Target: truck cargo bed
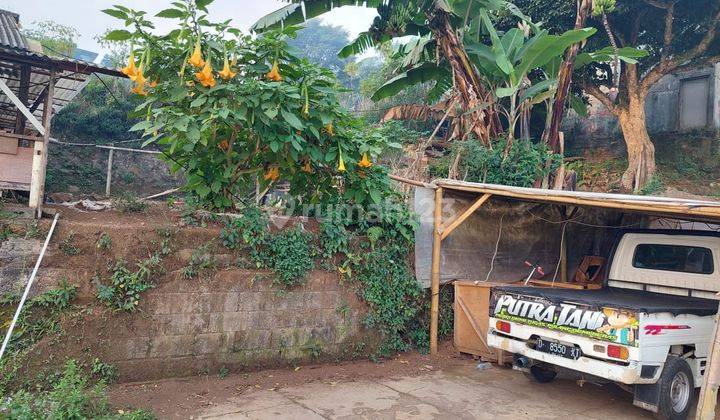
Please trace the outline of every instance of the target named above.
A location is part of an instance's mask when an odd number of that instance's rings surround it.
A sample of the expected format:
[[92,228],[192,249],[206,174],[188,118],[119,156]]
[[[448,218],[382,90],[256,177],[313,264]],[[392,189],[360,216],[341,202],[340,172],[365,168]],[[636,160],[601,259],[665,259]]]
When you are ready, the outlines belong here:
[[662,294],[644,291],[608,287],[596,290],[583,290],[513,286],[495,286],[494,290],[510,293],[541,298],[556,304],[563,303],[574,303],[600,307],[631,309],[639,312],[652,313],[692,314],[702,316],[715,315],[718,310],[718,301],[707,299]]

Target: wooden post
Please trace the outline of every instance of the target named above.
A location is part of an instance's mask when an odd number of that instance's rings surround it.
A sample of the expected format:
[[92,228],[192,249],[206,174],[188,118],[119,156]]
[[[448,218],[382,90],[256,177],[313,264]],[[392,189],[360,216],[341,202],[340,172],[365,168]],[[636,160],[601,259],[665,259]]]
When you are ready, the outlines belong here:
[[[111,188],[111,184],[112,170],[114,153],[114,149],[109,149],[107,168],[106,182],[105,195],[109,197],[110,196]],[[111,142],[110,146],[114,146],[113,142],[112,144]]]
[[703,381],[697,406],[696,419],[701,420],[711,420],[715,418],[715,413],[717,401],[718,391],[720,384],[720,342],[719,327],[720,305],[717,313],[715,317],[715,324],[713,336],[710,346],[705,372],[703,376]]
[[430,332],[430,355],[437,355],[438,339],[439,305],[440,272],[441,260],[441,246],[442,208],[442,199],[443,189],[439,187],[435,189],[433,239],[431,269],[431,309]]
[[[31,70],[30,65],[25,64],[21,66],[20,81],[19,95],[18,99],[25,105],[28,105],[29,90]],[[16,119],[15,134],[24,134],[25,124],[25,118],[21,110],[19,108],[16,113]]]
[[47,161],[48,146],[50,134],[55,80],[55,71],[50,71],[50,77],[48,83],[48,89],[44,104],[42,129],[43,141],[34,141],[34,150],[32,166],[31,183],[29,203],[30,207],[36,209],[36,214],[39,219],[42,215],[42,208],[44,196],[44,189]]

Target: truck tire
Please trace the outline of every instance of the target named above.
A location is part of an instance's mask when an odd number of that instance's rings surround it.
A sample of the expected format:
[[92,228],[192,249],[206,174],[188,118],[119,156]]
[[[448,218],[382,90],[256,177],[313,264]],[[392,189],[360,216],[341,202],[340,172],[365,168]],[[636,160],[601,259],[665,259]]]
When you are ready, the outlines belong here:
[[557,375],[557,371],[553,369],[546,366],[540,365],[534,365],[529,368],[529,373],[527,373],[527,376],[536,382],[542,384],[551,382],[555,379]]
[[668,356],[663,371],[659,380],[659,400],[657,417],[662,419],[675,420],[680,420],[686,418],[691,407],[695,396],[695,389],[693,375],[691,368],[685,359],[674,356]]

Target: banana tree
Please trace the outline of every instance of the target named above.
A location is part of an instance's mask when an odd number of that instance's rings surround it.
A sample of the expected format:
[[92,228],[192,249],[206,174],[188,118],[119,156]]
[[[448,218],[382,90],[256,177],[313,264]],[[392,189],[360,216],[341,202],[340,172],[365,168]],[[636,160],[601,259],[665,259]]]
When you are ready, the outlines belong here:
[[462,112],[453,120],[454,130],[465,136],[471,134],[489,147],[491,139],[502,133],[499,115],[494,107],[493,94],[482,82],[482,78],[468,56],[460,36],[470,20],[469,16],[476,16],[479,10],[519,12],[505,0],[412,0],[400,1],[372,0],[364,2],[341,0],[289,0],[291,4],[262,18],[251,28],[258,33],[277,26],[297,24],[331,10],[335,7],[347,5],[363,5],[377,9],[378,15],[371,27],[339,52],[342,57],[360,53],[379,44],[407,35],[424,37],[423,44],[417,46],[417,51],[428,51],[432,45],[432,57],[437,52],[439,60],[408,60],[413,65],[395,78],[373,98],[377,99],[390,95],[411,84],[431,82],[435,84],[431,96],[438,98],[452,87],[458,98],[457,103]]
[[528,114],[532,105],[545,101],[550,102],[557,86],[556,71],[557,65],[566,49],[572,45],[585,40],[597,31],[593,27],[568,31],[560,35],[552,35],[537,26],[521,22],[518,28],[512,28],[501,35],[496,30],[489,15],[483,10],[479,14],[480,21],[490,40],[492,45],[466,40],[468,50],[492,87],[498,100],[504,104],[504,113],[507,120],[507,134],[506,151],[509,151],[516,134],[516,127],[519,116]]

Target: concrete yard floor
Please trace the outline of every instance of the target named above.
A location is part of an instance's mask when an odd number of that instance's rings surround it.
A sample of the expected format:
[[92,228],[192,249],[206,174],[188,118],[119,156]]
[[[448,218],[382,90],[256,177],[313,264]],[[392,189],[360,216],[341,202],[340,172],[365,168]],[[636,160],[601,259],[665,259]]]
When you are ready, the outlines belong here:
[[597,419],[618,418],[629,419],[652,418],[651,413],[633,406],[631,396],[613,385],[601,386],[590,384],[579,387],[574,380],[560,379],[545,385],[532,382],[519,372],[494,366],[482,370],[476,368],[477,362],[468,359],[463,363],[420,374],[324,383],[310,383],[270,390],[258,390],[225,400],[196,414],[201,419],[415,419],[454,418],[463,419],[580,418]]

